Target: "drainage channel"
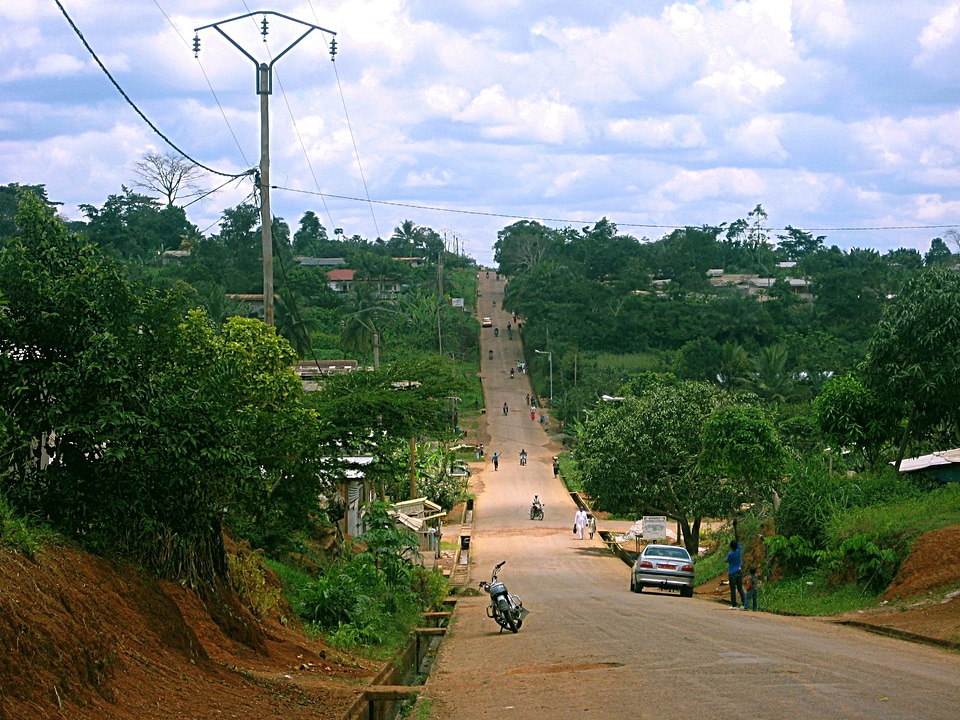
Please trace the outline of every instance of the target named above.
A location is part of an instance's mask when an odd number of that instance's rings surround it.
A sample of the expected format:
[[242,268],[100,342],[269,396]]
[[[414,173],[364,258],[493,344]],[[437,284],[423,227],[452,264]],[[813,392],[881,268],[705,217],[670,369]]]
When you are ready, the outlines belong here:
[[440,643],[445,634],[457,602],[455,595],[466,583],[469,571],[469,557],[475,499],[468,499],[464,507],[459,535],[459,540],[449,581],[450,595],[444,601],[443,611],[424,613],[423,626],[413,629],[411,641],[399,657],[383,669],[363,691],[343,716],[341,720],[392,720],[419,695],[421,686],[429,674]]

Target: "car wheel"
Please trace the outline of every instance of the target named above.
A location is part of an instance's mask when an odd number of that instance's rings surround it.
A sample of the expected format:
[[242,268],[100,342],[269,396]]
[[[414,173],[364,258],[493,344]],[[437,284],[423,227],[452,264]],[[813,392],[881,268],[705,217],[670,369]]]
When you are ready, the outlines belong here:
[[633,579],[631,576],[630,587],[630,592],[635,593],[636,591],[636,587]]

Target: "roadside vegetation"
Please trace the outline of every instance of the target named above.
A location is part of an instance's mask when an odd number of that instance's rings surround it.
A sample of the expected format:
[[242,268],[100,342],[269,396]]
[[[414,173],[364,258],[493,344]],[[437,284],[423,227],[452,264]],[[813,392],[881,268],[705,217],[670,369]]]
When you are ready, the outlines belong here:
[[[387,243],[369,243],[359,238],[329,240],[311,213],[293,238],[278,220],[277,329],[269,328],[227,295],[255,292],[262,282],[255,213],[247,205],[225,211],[219,236],[204,237],[187,223],[181,210],[126,191],[99,208],[86,207],[89,223],[63,223],[41,186],[0,188],[0,390],[0,546],[29,555],[55,537],[97,553],[127,558],[159,577],[192,586],[206,603],[217,604],[232,586],[256,616],[283,606],[278,589],[267,582],[264,562],[305,572],[310,580],[293,583],[294,611],[338,646],[391,646],[442,591],[444,579],[411,564],[414,540],[386,526],[384,504],[366,508],[367,533],[347,545],[337,533],[345,508],[338,490],[349,468],[343,457],[370,454],[379,503],[408,499],[410,438],[416,438],[418,487],[449,510],[466,490],[454,448],[461,436],[460,414],[479,406],[477,322],[450,301],[460,296],[473,308],[476,272],[469,259],[448,252],[436,232],[405,222]],[[323,270],[293,263],[293,254],[319,253],[349,259],[359,278],[353,292],[333,294]],[[298,359],[333,360],[355,359],[366,371],[330,377],[317,392],[306,393],[292,367]],[[400,291],[390,299],[366,289],[386,281]],[[176,263],[164,263],[164,249],[191,250]],[[223,542],[227,534],[247,551],[228,556]],[[378,368],[374,369],[374,336],[379,338]],[[341,607],[346,585],[353,605]],[[393,257],[421,259],[421,268]]]
[[[591,226],[558,230],[525,220],[502,229],[495,247],[500,270],[511,277],[504,305],[524,318],[524,338],[537,395],[549,394],[551,359],[555,416],[570,453],[561,455],[561,471],[568,486],[591,497],[594,508],[619,519],[662,514],[681,528],[681,541],[692,553],[709,548],[696,567],[700,582],[726,573],[724,559],[735,521],[750,564],[763,568],[765,606],[785,612],[828,613],[874,603],[897,573],[918,535],[960,521],[957,486],[897,472],[902,458],[954,448],[960,443],[960,259],[942,238],[934,238],[926,254],[903,248],[882,254],[873,250],[828,248],[823,237],[790,227],[774,237],[764,226],[765,213],[759,205],[744,218],[720,226],[679,229],[658,240],[639,242],[605,219]],[[726,532],[706,532],[705,523],[727,522]]]

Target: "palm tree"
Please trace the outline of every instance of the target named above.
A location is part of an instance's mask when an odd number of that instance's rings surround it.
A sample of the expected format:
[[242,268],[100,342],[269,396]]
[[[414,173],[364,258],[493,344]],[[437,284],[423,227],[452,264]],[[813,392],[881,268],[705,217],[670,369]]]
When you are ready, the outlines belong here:
[[762,348],[759,355],[753,362],[753,372],[740,380],[740,387],[757,395],[767,401],[784,403],[795,395],[797,388],[795,380],[787,370],[787,351],[784,345],[778,345]]
[[340,339],[341,348],[360,354],[363,359],[374,348],[374,336],[379,334],[383,316],[398,311],[392,307],[392,303],[380,297],[374,287],[365,283],[355,283],[349,295],[346,313]]

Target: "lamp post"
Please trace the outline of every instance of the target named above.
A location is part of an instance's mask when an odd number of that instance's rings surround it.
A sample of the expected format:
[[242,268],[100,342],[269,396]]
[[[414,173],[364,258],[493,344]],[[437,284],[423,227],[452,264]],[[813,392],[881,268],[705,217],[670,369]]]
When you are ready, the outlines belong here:
[[[263,268],[264,320],[270,326],[274,325],[273,297],[274,293],[272,219],[270,204],[269,105],[269,96],[272,92],[273,67],[275,63],[314,30],[336,36],[335,32],[293,18],[274,11],[257,11],[196,28],[193,43],[193,51],[196,58],[200,50],[199,31],[213,28],[256,65],[256,91],[260,98],[261,139],[261,155],[258,185],[260,195]],[[222,26],[249,18],[255,15],[261,15],[260,32],[265,43],[269,25],[267,16],[277,17],[300,26],[303,33],[272,59],[269,64],[259,61],[226,33]],[[336,53],[336,41],[334,37],[330,44],[331,61]]]
[[553,388],[552,365],[552,351],[545,351],[535,350],[534,352],[537,354],[547,354],[549,363],[550,390],[550,401],[552,407],[553,401]]

